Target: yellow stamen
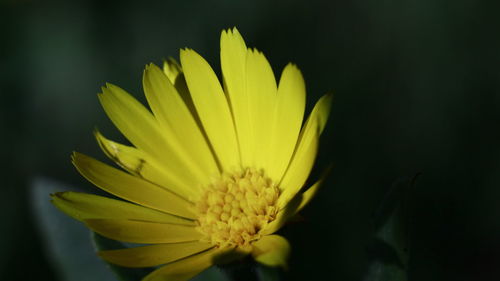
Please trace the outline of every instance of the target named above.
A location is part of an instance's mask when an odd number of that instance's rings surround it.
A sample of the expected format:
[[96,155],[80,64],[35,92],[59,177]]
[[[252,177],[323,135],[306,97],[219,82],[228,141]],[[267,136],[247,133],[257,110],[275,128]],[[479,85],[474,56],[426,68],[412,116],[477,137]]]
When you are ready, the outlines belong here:
[[199,231],[205,235],[204,240],[213,244],[219,247],[231,246],[235,246],[243,249],[248,247],[254,241],[258,240],[261,236],[259,232],[269,223],[275,219],[278,209],[277,204],[277,200],[279,196],[279,189],[270,178],[266,177],[262,171],[258,171],[251,169],[246,169],[245,171],[232,174],[225,174],[212,184],[207,187],[205,192],[197,203],[196,208],[198,215]]

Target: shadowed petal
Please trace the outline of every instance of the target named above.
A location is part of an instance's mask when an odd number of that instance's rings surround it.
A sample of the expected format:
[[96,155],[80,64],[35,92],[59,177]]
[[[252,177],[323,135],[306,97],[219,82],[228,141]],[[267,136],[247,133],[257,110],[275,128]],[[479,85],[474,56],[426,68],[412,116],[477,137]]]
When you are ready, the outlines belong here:
[[311,113],[300,135],[293,157],[285,174],[279,185],[282,192],[278,201],[279,208],[284,208],[289,201],[300,191],[310,173],[313,166],[317,150],[319,137],[325,126],[329,114],[331,102],[331,94],[326,94],[316,104]]
[[216,162],[207,142],[204,137],[193,116],[174,86],[163,72],[156,66],[152,64],[147,66],[144,72],[143,85],[147,100],[156,118],[162,127],[162,130],[172,147],[180,153],[187,156],[191,164],[190,167],[192,175],[199,179],[200,183],[209,183],[212,177],[220,173]]
[[213,249],[166,265],[154,271],[145,277],[142,281],[186,281],[192,278],[201,272],[214,264],[214,258],[223,250],[217,249]]
[[100,257],[109,262],[117,265],[129,267],[149,267],[169,263],[201,252],[213,247],[211,244],[196,241],[194,242],[175,243],[167,244],[161,244],[139,247],[125,249],[101,251],[98,253]]
[[239,150],[233,120],[228,103],[221,86],[215,74],[209,64],[198,54],[194,51],[189,49],[183,49],[180,54],[182,67],[184,72],[186,81],[199,117],[219,161],[225,171],[230,171],[240,167],[240,163]]
[[74,218],[81,221],[88,219],[128,219],[154,222],[182,224],[195,226],[193,221],[161,212],[156,210],[123,201],[90,194],[75,192],[59,192],[52,195],[52,201],[55,206],[65,213]]
[[189,202],[175,194],[153,184],[134,176],[121,171],[85,155],[75,152],[73,155],[73,163],[82,175],[97,186],[106,191],[117,196],[135,203],[145,206],[168,213],[194,219],[195,217],[190,208],[191,204]]
[[89,219],[84,221],[89,228],[104,236],[112,239],[126,242],[147,244],[164,243],[175,243],[179,242],[196,241],[203,237],[200,232],[198,232],[194,226],[190,226],[174,224],[149,222],[141,221],[118,219]]
[[284,237],[277,235],[269,235],[263,237],[259,240],[253,244],[252,255],[256,261],[265,265],[274,267],[279,266],[285,268],[287,267],[287,259],[290,254],[291,248],[289,243]]

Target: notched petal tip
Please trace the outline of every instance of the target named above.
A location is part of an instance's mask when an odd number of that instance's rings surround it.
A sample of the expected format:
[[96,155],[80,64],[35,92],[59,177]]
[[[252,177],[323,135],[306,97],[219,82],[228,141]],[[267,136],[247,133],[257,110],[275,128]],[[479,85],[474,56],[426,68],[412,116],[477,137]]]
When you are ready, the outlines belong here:
[[160,71],[161,73],[161,70],[157,65],[152,62],[146,65],[144,70],[143,73],[144,74],[143,77],[148,73],[152,71]]
[[80,153],[76,151],[73,151],[70,156],[71,161],[73,165],[77,165],[75,164],[76,158],[80,157],[78,156]]
[[232,37],[242,37],[239,31],[236,26],[234,26],[231,28],[223,29],[221,35],[221,37],[225,36]]
[[51,201],[52,204],[54,204],[54,201],[58,199],[62,199],[62,196],[64,192],[56,192],[54,193],[50,193],[49,196],[50,196],[52,200]]
[[105,142],[110,141],[110,140],[103,135],[97,127],[93,130],[94,139],[95,138],[98,144],[101,148],[101,149],[105,150],[104,148],[106,147]]
[[247,49],[248,53],[255,55],[262,54],[257,48],[253,47],[248,47]]
[[183,47],[185,48],[181,48],[179,52],[180,52],[181,60],[182,62],[182,56],[188,53],[196,52],[194,50],[188,47]]
[[221,51],[222,57],[225,53],[229,52],[233,54],[237,53],[238,48],[243,48],[245,51],[247,47],[244,40],[242,36],[236,27],[234,27],[222,31],[221,33],[220,40]]
[[56,193],[52,193],[51,192],[50,197],[55,198],[55,197],[60,198],[61,198],[65,195],[63,194],[68,192],[54,192]]
[[106,82],[104,86],[101,86],[101,93],[98,93],[98,97],[101,103],[103,102],[103,99],[108,97],[114,95],[114,93],[119,87],[112,84],[108,82]]
[[291,70],[295,71],[301,74],[299,75],[302,75],[302,72],[296,63],[292,62],[288,62],[286,66],[285,65],[284,70],[287,69],[290,71]]
[[153,63],[150,63],[145,69],[143,79],[148,78],[145,76],[153,74],[158,75],[165,75],[163,71],[157,65]]

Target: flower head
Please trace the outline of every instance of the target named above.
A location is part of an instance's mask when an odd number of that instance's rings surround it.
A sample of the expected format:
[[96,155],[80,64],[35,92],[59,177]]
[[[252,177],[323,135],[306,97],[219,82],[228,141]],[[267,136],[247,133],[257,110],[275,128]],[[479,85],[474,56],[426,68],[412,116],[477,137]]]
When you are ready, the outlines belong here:
[[83,222],[92,230],[112,239],[147,245],[131,248],[98,252],[100,256],[111,263],[131,267],[146,267],[162,265],[143,280],[187,280],[218,261],[220,257],[229,257],[233,254],[251,254],[257,261],[270,266],[285,266],[290,247],[286,239],[274,233],[292,216],[302,209],[314,195],[322,180],[303,190],[316,157],[319,138],[328,117],[331,95],[325,95],[317,103],[304,123],[305,86],[301,73],[295,65],[287,64],[277,85],[271,66],[261,52],[247,48],[239,32],[235,28],[221,33],[221,46],[222,86],[209,64],[193,50],[183,49],[180,53],[180,65],[173,60],[165,62],[163,70],[152,64],[145,67],[143,85],[150,111],[119,87],[109,84],[103,87],[99,99],[108,116],[132,145],[119,144],[106,138],[99,132],[95,133],[98,142],[105,154],[123,169],[118,169],[79,153],[73,153],[73,163],[82,175],[97,186],[123,200],[82,193],[68,192],[53,194],[53,203],[64,212]]

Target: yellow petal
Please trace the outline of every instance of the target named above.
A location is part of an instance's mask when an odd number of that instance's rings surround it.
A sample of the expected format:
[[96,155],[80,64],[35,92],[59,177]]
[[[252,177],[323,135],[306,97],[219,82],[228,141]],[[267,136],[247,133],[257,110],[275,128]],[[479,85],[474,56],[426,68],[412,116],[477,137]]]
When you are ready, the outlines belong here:
[[255,145],[255,140],[252,134],[251,121],[253,116],[249,106],[249,100],[251,93],[247,92],[246,81],[246,69],[247,49],[244,40],[237,29],[233,28],[232,30],[224,30],[221,35],[220,44],[221,51],[220,55],[222,72],[223,76],[226,93],[229,97],[240,149],[242,166],[247,167],[253,165],[254,160],[253,152]]
[[290,245],[287,240],[283,237],[278,235],[269,235],[263,237],[259,240],[254,243],[253,246],[252,255],[256,261],[265,265],[273,267],[279,266],[285,268],[287,267],[287,260],[290,254],[291,249]]
[[130,146],[123,145],[105,138],[100,132],[95,131],[95,136],[98,143],[105,154],[116,163],[130,173],[160,186],[175,193],[184,198],[195,198],[198,194],[197,190],[187,186],[174,175],[165,166],[160,164],[152,157],[140,150]]
[[182,72],[181,66],[179,64],[174,58],[169,57],[168,59],[164,61],[163,67],[163,71],[168,78],[172,84],[175,84],[176,80]]
[[158,154],[158,147],[165,147],[165,140],[162,135],[161,130],[153,116],[145,107],[122,89],[112,84],[108,84],[102,88],[103,93],[98,95],[100,101],[105,111],[116,126],[134,145],[152,155]]
[[154,117],[144,106],[123,90],[116,86],[107,83],[107,88],[103,88],[103,93],[99,95],[101,103],[107,114],[116,126],[129,140],[136,147],[152,157],[166,169],[172,178],[176,177],[178,182],[183,182],[187,188],[197,190],[201,181],[196,174],[192,174],[192,160],[175,146],[175,142],[168,140],[161,127]]
[[312,199],[316,194],[318,190],[323,184],[324,181],[326,177],[329,173],[331,167],[328,167],[323,173],[318,181],[310,187],[305,191],[302,194],[301,198],[300,203],[295,212],[295,214],[301,211]]
[[192,278],[197,275],[201,272],[214,264],[214,260],[221,251],[220,249],[212,249],[172,263],[166,265],[154,271],[145,277],[142,281],[186,281]]
[[[310,130],[307,143],[303,142],[303,146],[298,148],[280,185],[281,193],[278,199],[278,205],[280,209],[285,207],[288,203],[301,189],[308,177],[313,166],[316,157],[318,145],[319,137],[317,130]],[[315,123],[314,126],[317,127],[317,122],[310,122]]]
[[264,228],[261,232],[264,235],[268,235],[277,232],[286,222],[300,211],[303,207],[307,205],[314,196],[319,188],[322,184],[329,170],[329,168],[321,177],[321,178],[304,192],[296,195],[293,199],[289,201],[287,205],[278,212],[275,219]]
[[124,249],[101,251],[98,253],[101,258],[111,263],[127,267],[149,267],[169,263],[206,250],[214,246],[210,244],[196,241],[194,242],[174,243],[168,244],[159,244],[147,246]]
[[299,69],[294,64],[288,64],[284,69],[280,79],[277,95],[275,120],[271,138],[272,142],[271,147],[272,156],[269,160],[271,163],[268,173],[272,179],[279,181],[282,177],[289,163],[296,145],[303,119],[305,107],[305,99],[306,95],[305,82]]
[[295,151],[289,166],[283,178],[280,183],[280,189],[283,191],[278,200],[278,205],[282,208],[298,193],[307,179],[314,163],[317,151],[319,135],[324,129],[329,113],[331,101],[331,94],[326,94],[316,104],[312,111],[301,132],[299,138]]
[[73,163],[81,174],[91,182],[102,189],[112,194],[129,201],[151,208],[168,213],[188,218],[195,218],[191,210],[191,203],[171,192],[158,186],[144,180],[121,171],[85,155],[75,152],[73,155]]
[[176,89],[179,95],[183,100],[189,110],[195,119],[199,127],[203,131],[202,125],[200,121],[188,89],[182,69],[178,62],[174,58],[170,58],[165,61],[163,67],[163,71]]
[[[251,116],[250,123],[250,127],[252,131],[251,135],[252,139],[243,139],[239,141],[245,142],[249,141],[254,144],[250,152],[252,157],[250,161],[246,166],[255,167],[259,169],[269,170],[270,163],[269,159],[273,157],[270,152],[271,146],[272,132],[275,116],[275,109],[277,90],[276,81],[271,66],[263,54],[256,50],[248,49],[246,59],[246,88],[248,99],[248,106]],[[280,179],[272,178],[276,181]]]
[[202,234],[196,230],[195,226],[190,226],[175,224],[160,223],[141,221],[118,219],[89,219],[84,221],[89,228],[98,233],[104,236],[112,239],[126,242],[147,244],[166,243],[174,243],[192,241],[196,241],[202,238]]
[[203,183],[209,183],[214,176],[220,174],[217,164],[207,142],[186,105],[178,93],[174,86],[157,66],[151,64],[145,68],[143,81],[143,85],[147,100],[157,120],[162,126],[162,130],[172,147],[182,155],[189,156],[187,162],[192,163],[190,167],[192,175],[199,179]]
[[125,219],[140,220],[154,222],[172,223],[190,225],[196,224],[192,221],[144,207],[119,200],[109,198],[95,195],[77,192],[59,192],[51,195],[53,204],[65,213],[74,218],[81,221],[88,219]]
[[215,74],[209,64],[198,54],[194,50],[184,49],[180,54],[182,67],[185,75],[186,81],[199,117],[217,157],[224,171],[230,171],[240,167],[239,151],[233,121],[228,103],[220,84]]
[[201,122],[199,122],[199,118],[196,111],[186,83],[184,74],[182,68],[178,62],[174,59],[170,57],[164,63],[163,67],[163,71],[170,81],[172,83],[183,100],[198,124],[201,129],[202,127]]

